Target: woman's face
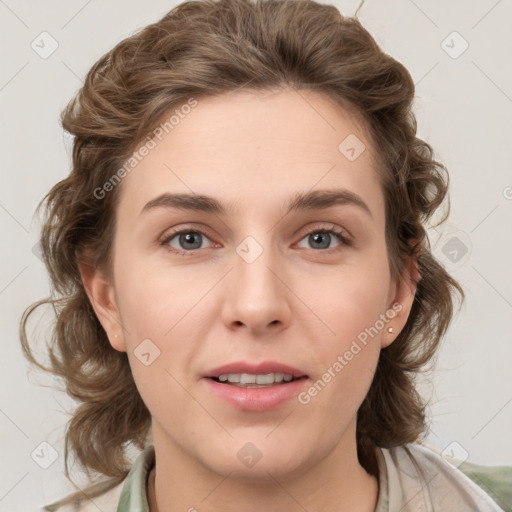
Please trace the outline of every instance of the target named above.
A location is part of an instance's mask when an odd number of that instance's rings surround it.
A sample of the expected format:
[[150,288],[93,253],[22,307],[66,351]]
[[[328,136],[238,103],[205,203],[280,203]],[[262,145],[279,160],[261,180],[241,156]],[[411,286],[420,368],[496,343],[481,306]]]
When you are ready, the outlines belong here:
[[[315,92],[285,90],[278,92],[241,92],[200,100],[170,131],[155,139],[156,144],[123,180],[117,214],[112,281],[101,293],[111,301],[96,309],[115,349],[127,352],[137,387],[152,416],[153,436],[211,471],[249,479],[263,478],[268,470],[273,476],[299,474],[336,450],[355,450],[355,416],[371,384],[381,348],[392,342],[407,319],[412,293],[391,280],[386,252],[384,196],[364,129],[351,114]],[[231,374],[231,381],[241,374],[293,374],[297,379],[256,388],[243,384],[215,382],[211,377]]]

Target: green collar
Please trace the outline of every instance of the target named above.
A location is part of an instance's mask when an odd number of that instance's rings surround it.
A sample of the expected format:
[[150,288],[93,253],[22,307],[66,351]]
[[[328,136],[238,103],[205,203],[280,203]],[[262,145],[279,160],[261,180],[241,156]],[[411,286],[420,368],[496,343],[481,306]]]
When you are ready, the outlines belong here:
[[147,487],[147,480],[150,472],[155,463],[155,455],[154,446],[150,445],[138,456],[126,478],[120,497],[117,512],[126,512],[130,511],[145,512],[149,512],[147,495],[146,491]]

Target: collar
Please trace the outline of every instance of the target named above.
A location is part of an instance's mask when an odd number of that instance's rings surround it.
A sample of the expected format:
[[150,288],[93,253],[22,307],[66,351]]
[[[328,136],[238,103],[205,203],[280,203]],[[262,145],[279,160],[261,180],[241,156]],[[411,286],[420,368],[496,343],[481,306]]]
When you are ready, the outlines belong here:
[[117,509],[117,512],[149,512],[149,508],[147,494],[147,485],[149,474],[155,463],[155,455],[154,446],[150,445],[144,451],[139,454],[126,478],[120,497]]

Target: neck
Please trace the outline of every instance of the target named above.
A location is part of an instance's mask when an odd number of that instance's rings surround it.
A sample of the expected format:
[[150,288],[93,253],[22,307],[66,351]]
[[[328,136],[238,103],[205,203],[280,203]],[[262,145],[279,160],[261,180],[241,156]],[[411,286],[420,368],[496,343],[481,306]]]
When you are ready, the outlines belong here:
[[150,474],[148,482],[148,503],[150,512],[174,512],[181,511],[200,512],[235,511],[241,510],[255,512],[262,510],[273,512],[289,511],[332,512],[343,510],[358,512],[375,512],[378,495],[378,478],[370,474],[359,464],[355,442],[355,430],[347,439],[354,439],[352,445],[342,438],[329,455],[307,469],[290,477],[281,474],[276,477],[277,471],[267,471],[268,478],[251,481],[230,478],[230,473],[218,474],[204,467],[170,442],[165,433],[153,425],[153,438],[157,463]]

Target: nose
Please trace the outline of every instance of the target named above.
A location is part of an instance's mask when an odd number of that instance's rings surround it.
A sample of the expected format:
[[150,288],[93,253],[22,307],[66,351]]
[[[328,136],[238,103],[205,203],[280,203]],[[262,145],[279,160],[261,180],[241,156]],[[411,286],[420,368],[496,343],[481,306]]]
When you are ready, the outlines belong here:
[[[276,333],[288,327],[291,319],[290,296],[293,296],[286,279],[286,272],[273,252],[266,247],[253,262],[245,256],[243,244],[234,259],[234,267],[226,277],[228,281],[222,313],[222,320],[229,329],[247,330],[253,336],[262,336]],[[254,245],[251,250],[255,250]]]

